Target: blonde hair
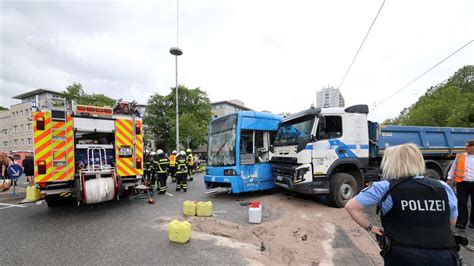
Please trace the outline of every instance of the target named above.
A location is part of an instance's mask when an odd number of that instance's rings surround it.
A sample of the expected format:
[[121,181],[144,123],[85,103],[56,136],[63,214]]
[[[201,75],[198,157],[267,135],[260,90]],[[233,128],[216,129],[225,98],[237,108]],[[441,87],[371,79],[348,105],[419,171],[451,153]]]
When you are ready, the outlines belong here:
[[420,176],[424,174],[425,170],[425,162],[421,153],[420,149],[414,144],[411,143],[390,147],[384,151],[384,156],[381,163],[382,173],[382,179],[386,180],[400,178],[405,177]]

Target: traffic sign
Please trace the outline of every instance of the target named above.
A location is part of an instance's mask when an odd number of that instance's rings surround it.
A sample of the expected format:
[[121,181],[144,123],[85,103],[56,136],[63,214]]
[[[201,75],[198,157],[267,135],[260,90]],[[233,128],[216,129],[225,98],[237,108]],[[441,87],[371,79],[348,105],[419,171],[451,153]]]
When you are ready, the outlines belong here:
[[16,164],[11,164],[13,165],[8,166],[7,170],[10,178],[13,179],[17,179],[23,174],[23,170],[21,166]]

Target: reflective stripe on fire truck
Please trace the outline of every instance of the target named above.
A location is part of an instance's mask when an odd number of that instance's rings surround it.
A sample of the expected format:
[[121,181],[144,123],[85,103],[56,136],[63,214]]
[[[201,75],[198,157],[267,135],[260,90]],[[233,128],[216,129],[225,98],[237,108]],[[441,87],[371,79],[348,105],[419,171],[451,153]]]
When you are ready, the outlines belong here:
[[[116,139],[116,168],[118,176],[133,176],[142,174],[142,169],[136,169],[136,164],[134,159],[142,159],[142,155],[143,156],[141,135],[135,137],[135,128],[133,128],[133,121],[126,119],[117,119],[115,123],[116,131],[115,137]],[[132,153],[126,156],[121,156],[120,151],[121,148],[128,148]]]
[[135,122],[136,123],[136,127],[139,128],[139,134],[137,133],[135,138],[136,144],[136,157],[137,161],[141,160],[141,167],[136,169],[137,170],[137,174],[142,175],[143,175],[143,134],[142,121],[137,119]]
[[[35,174],[35,183],[51,181],[53,177],[52,176],[52,170],[51,141],[51,129],[52,125],[51,120],[51,114],[48,112],[34,112],[33,117],[34,127],[33,125],[34,133],[34,152]],[[46,170],[44,174],[39,174],[38,169],[38,162],[44,161],[46,165]],[[40,122],[40,128],[43,127],[43,121],[44,123],[44,130],[37,129],[38,121]]]
[[74,166],[75,168],[74,161],[74,151],[73,130],[73,121],[72,116],[70,113],[68,116],[67,114],[66,131],[66,135],[67,141],[66,145],[67,155],[67,180],[74,180],[74,170],[75,172]]

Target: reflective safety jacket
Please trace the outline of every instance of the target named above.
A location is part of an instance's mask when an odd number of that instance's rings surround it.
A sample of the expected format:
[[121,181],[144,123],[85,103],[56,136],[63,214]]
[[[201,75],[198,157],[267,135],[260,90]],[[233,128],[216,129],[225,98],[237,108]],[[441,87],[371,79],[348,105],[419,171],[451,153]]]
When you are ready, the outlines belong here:
[[185,155],[180,155],[176,158],[177,160],[177,168],[176,173],[179,174],[187,174],[187,159]]
[[176,163],[176,155],[171,154],[169,157],[169,166],[171,167],[175,167]]
[[169,163],[169,159],[163,154],[160,154],[154,162],[154,168],[156,173],[166,173],[168,168]]
[[466,158],[467,152],[463,152],[465,153],[458,154],[456,157],[456,163],[453,165],[454,169],[454,178],[457,183],[462,182],[464,178],[466,175]]

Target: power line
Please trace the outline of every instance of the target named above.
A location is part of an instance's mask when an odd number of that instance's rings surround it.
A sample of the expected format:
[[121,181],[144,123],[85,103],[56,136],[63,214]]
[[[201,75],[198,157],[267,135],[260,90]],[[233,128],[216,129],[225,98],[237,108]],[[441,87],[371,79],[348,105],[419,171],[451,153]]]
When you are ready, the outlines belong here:
[[452,53],[430,68],[414,79],[409,82],[404,86],[399,89],[392,94],[381,101],[376,105],[372,111],[372,112],[380,105],[398,93],[403,90],[416,81],[428,73],[436,67],[457,53],[473,42],[474,42],[474,40],[471,40],[461,47],[456,50]]
[[[354,63],[366,40],[381,11],[385,3],[385,0],[384,0],[379,9],[368,30],[364,38],[355,55],[351,63],[345,73],[345,74],[338,87],[340,93],[338,94],[341,94],[341,89],[344,82]],[[335,98],[337,97],[333,96],[330,102],[329,106],[331,106]]]
[[353,59],[344,76],[338,88],[341,89],[342,86],[345,80],[355,61],[365,42],[373,26],[383,7],[385,3],[385,0],[384,1],[381,5],[371,25],[364,38]]

